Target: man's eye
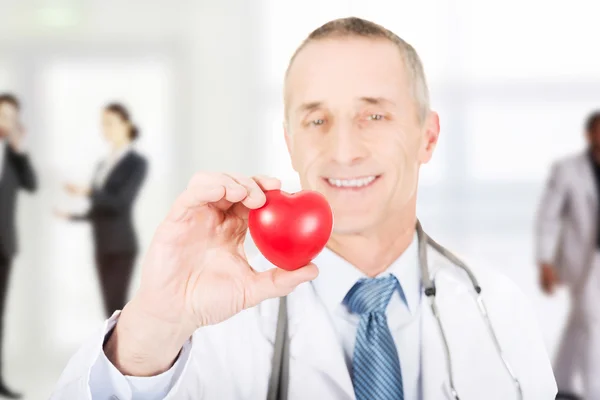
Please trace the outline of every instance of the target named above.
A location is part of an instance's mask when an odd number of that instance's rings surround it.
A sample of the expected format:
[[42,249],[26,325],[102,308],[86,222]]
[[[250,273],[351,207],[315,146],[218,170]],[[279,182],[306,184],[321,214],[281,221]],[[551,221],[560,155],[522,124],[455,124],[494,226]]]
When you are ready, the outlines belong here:
[[367,119],[372,120],[382,120],[383,118],[383,116],[379,114],[372,114],[368,116]]
[[311,120],[311,124],[316,126],[323,125],[325,121],[322,119],[317,119],[312,121]]

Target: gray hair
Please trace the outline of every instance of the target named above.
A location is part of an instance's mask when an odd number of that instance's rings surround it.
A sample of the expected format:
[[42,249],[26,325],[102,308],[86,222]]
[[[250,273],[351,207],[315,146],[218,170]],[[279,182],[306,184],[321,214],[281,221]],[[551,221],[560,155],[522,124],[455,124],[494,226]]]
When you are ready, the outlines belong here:
[[[354,17],[333,20],[321,26],[312,32],[303,42],[294,53],[290,60],[285,76],[286,81],[292,64],[300,51],[309,43],[318,40],[330,38],[357,37],[388,40],[395,44],[398,48],[405,64],[407,71],[413,97],[418,106],[419,120],[422,124],[430,111],[430,107],[429,92],[422,62],[417,52],[411,45],[389,30],[373,22]],[[285,88],[284,89],[284,103],[286,101]],[[286,121],[287,119],[287,106],[286,108]]]

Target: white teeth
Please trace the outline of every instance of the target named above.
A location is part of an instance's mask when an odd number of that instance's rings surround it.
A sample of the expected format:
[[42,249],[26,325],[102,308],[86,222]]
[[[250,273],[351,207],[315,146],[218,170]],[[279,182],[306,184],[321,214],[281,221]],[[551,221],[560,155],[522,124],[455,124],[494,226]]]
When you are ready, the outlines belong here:
[[333,186],[340,187],[361,187],[369,184],[375,180],[376,176],[371,176],[362,178],[354,179],[339,179],[327,178],[328,182]]

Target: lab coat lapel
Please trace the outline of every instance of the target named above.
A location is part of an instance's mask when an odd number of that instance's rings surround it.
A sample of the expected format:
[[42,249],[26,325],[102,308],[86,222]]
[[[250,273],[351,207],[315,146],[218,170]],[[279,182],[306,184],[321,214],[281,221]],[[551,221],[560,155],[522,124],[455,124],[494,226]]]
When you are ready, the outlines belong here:
[[[454,267],[441,269],[437,269],[434,263],[431,264],[437,288],[436,300],[450,352],[455,387],[462,399],[481,399],[484,392],[489,392],[490,396],[484,398],[503,399],[513,399],[515,395],[514,387],[510,375],[506,373],[493,341],[478,308],[476,294],[467,278],[466,274]],[[422,378],[424,400],[452,399],[447,362],[443,340],[438,324],[427,297],[423,295],[422,340]],[[498,326],[507,328],[512,318],[504,315],[505,309],[490,302],[488,310],[493,313],[492,322]],[[501,298],[502,294],[495,293],[495,288],[488,282],[484,282],[486,293],[492,300]],[[505,343],[500,335],[500,343]]]
[[327,376],[351,399],[355,398],[352,382],[345,360],[342,347],[334,326],[325,307],[319,300],[314,289],[311,285],[306,285],[299,291],[289,298],[290,324],[289,328],[290,336],[290,351],[292,363],[291,370],[302,371],[307,370],[316,370]]
[[423,400],[436,400],[442,398],[451,398],[449,395],[449,386],[447,380],[447,370],[446,361],[442,339],[435,317],[431,309],[428,297],[423,294],[421,298],[421,308],[422,312],[421,321],[421,362],[422,386]]

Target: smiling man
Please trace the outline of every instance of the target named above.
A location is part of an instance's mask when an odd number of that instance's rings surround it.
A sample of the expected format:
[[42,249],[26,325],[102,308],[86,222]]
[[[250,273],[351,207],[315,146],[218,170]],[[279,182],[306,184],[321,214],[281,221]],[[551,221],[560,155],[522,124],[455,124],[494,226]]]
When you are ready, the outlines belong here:
[[[473,269],[474,284],[448,253],[426,238],[415,218],[419,167],[430,160],[439,136],[439,116],[429,108],[428,93],[421,61],[412,47],[385,28],[357,17],[331,21],[310,34],[292,58],[285,81],[285,136],[291,158],[303,188],[324,193],[334,212],[334,229],[326,248],[310,264],[293,272],[272,267],[262,256],[248,263],[243,252],[248,212],[265,204],[264,191],[281,187],[276,178],[200,173],[193,177],[156,232],[144,261],[141,285],[133,300],[108,320],[104,328],[70,360],[54,392],[52,399],[353,399],[385,400],[453,398],[454,391],[463,399],[527,399],[552,399],[557,390],[541,336],[527,301],[512,282],[488,269]],[[479,291],[486,302],[493,334],[477,301]]]

